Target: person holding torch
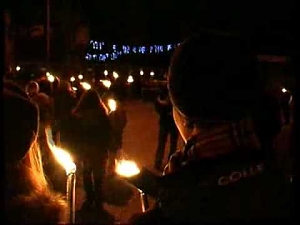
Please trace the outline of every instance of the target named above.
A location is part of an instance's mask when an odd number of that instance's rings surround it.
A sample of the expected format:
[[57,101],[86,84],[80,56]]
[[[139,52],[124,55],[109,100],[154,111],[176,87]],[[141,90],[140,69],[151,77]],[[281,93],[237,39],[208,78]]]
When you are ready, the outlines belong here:
[[111,127],[108,115],[109,112],[99,95],[97,91],[93,89],[89,89],[84,92],[76,106],[72,111],[73,123],[73,127],[72,132],[70,129],[71,134],[74,137],[72,146],[75,150],[78,159],[82,160],[83,164],[83,183],[86,196],[86,200],[81,208],[84,210],[96,209],[100,215],[107,216],[111,220],[110,216],[103,207],[104,201],[103,184],[105,176],[106,166],[108,155],[108,151],[111,144]]
[[[173,107],[173,117],[181,135],[186,144],[183,150],[172,155],[164,171],[164,175],[155,179],[159,190],[158,200],[155,208],[131,219],[131,224],[203,224],[236,220],[251,222],[257,219],[281,219],[287,222],[293,215],[293,203],[294,195],[290,181],[285,179],[284,173],[274,162],[271,154],[266,154],[269,150],[261,147],[255,124],[256,116],[263,106],[261,99],[263,90],[255,56],[245,41],[240,37],[236,35],[213,32],[202,32],[198,35],[191,37],[179,45],[172,56],[168,74],[168,88]],[[140,181],[146,178],[140,177]]]
[[114,175],[115,171],[115,160],[121,152],[123,144],[123,136],[124,130],[127,124],[127,113],[123,103],[117,98],[116,94],[112,92],[104,93],[101,97],[106,104],[108,109],[109,109],[109,117],[112,130],[112,138],[111,145],[109,151],[109,156],[107,174],[110,175]]
[[39,114],[37,106],[28,99],[26,92],[12,82],[6,81],[4,83],[3,98],[5,107],[3,108],[4,116],[4,128],[5,176],[4,189],[5,187],[5,204],[4,209],[5,219],[5,223],[12,224],[44,224],[48,223],[53,224],[60,224],[68,222],[68,205],[65,198],[51,189],[44,173],[40,149],[37,142],[37,138],[39,123]]

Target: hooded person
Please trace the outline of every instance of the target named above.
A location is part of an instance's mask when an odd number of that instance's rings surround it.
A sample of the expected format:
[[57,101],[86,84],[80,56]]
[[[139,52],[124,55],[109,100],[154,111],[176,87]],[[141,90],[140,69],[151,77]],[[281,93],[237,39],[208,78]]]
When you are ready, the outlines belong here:
[[285,179],[284,174],[274,164],[271,151],[262,148],[260,141],[256,133],[255,117],[265,104],[261,100],[263,86],[257,68],[256,56],[250,49],[246,41],[237,35],[215,32],[202,32],[181,43],[172,56],[168,74],[168,85],[169,93],[173,106],[173,117],[185,144],[184,149],[172,155],[162,177],[157,178],[157,186],[159,190],[158,200],[155,208],[139,216],[135,216],[131,221],[134,224],[182,223],[187,224],[199,224],[215,222],[224,222],[229,220],[250,221],[258,219],[287,219],[291,217],[292,211],[291,183]]
[[5,170],[5,221],[9,223],[24,224],[47,223],[57,224],[67,222],[67,204],[63,197],[51,190],[46,179],[43,169],[41,154],[37,141],[37,136],[39,124],[39,112],[37,106],[28,98],[26,93],[21,88],[6,80],[4,83],[4,134]]

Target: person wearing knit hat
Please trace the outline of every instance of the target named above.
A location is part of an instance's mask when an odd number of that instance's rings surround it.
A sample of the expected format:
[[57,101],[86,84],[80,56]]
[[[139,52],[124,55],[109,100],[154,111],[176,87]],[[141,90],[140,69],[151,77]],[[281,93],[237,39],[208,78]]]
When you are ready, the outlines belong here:
[[209,32],[203,31],[181,43],[173,53],[168,72],[168,85],[169,93],[173,106],[173,116],[182,137],[186,144],[183,150],[179,151],[172,155],[164,171],[163,176],[157,178],[158,200],[155,208],[139,216],[135,216],[131,221],[132,224],[198,224],[236,220],[250,221],[254,219],[273,218],[290,218],[292,210],[291,184],[285,180],[283,174],[275,168],[272,161],[261,147],[259,139],[256,134],[255,116],[261,107],[260,96],[262,92],[262,83],[258,72],[256,59],[247,42],[237,35],[217,32]]
[[4,101],[4,141],[5,163],[5,218],[8,223],[26,224],[39,223],[60,223],[66,221],[67,211],[67,204],[62,196],[51,191],[44,174],[40,151],[37,142],[37,135],[39,123],[38,110],[37,106],[28,98],[26,92],[10,81],[4,81],[3,99]]

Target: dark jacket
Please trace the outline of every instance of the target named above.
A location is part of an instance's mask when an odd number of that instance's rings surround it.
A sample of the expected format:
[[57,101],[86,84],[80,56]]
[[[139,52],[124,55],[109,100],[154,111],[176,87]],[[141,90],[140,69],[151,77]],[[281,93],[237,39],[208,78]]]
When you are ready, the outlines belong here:
[[154,103],[155,109],[159,116],[159,122],[162,124],[172,124],[174,123],[172,111],[172,105],[168,95],[165,93],[163,92],[159,94]]
[[67,90],[59,90],[55,93],[54,98],[54,100],[55,120],[58,121],[59,125],[59,129],[65,125],[65,121],[70,118],[69,117],[71,113],[71,111],[75,106],[77,102],[76,96],[71,92]]
[[97,110],[93,109],[94,110],[85,110],[75,114],[72,114],[71,122],[72,126],[70,133],[73,137],[72,136],[73,143],[73,147],[78,154],[84,156],[89,157],[93,157],[94,154],[98,155],[106,154],[111,144],[111,131],[112,133],[110,122],[108,116]]
[[[178,152],[171,157],[167,168],[171,168],[169,173],[155,180],[158,191],[158,201],[154,217],[152,213],[152,217],[150,221],[145,220],[142,216],[133,222],[135,224],[164,222],[162,224],[169,223],[200,224],[214,222],[224,222],[228,220],[239,220],[250,221],[258,219],[283,219],[290,218],[293,213],[293,204],[294,194],[291,183],[287,180],[282,170],[266,157],[264,150],[258,147],[254,138],[253,133],[247,136],[248,145],[241,145],[234,148],[228,153],[217,155],[213,157],[205,157],[201,156],[205,150],[213,151],[219,148],[226,148],[231,149],[231,145],[226,136],[224,130],[218,135],[208,136],[201,140],[203,144],[197,146],[198,140],[184,151]],[[212,140],[218,138],[220,141],[214,141],[207,145],[209,138]],[[196,155],[200,153],[200,158]],[[183,152],[189,152],[185,155]]]
[[175,222],[218,222],[235,219],[242,220],[253,220],[259,218],[289,218],[291,214],[291,186],[284,178],[283,174],[272,167],[269,162],[261,158],[260,152],[246,153],[241,151],[233,153],[229,155],[215,159],[204,159],[194,164],[192,163],[184,166],[181,171],[171,175],[166,175],[163,182],[165,186],[160,195],[160,208],[164,218]]

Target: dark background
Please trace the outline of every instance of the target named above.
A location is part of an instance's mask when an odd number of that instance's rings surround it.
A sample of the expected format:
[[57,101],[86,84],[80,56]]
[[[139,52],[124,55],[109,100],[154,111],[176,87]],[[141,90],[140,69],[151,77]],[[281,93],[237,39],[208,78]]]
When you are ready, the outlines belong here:
[[[295,17],[295,1],[270,1],[208,0],[109,0],[50,0],[51,10],[51,26],[54,30],[56,37],[51,40],[51,57],[58,61],[65,60],[61,51],[69,43],[68,38],[63,36],[71,32],[71,22],[87,24],[90,29],[90,39],[119,44],[132,44],[137,45],[178,43],[188,36],[200,30],[215,29],[241,33],[252,41],[252,48],[260,54],[289,55],[294,54],[296,22]],[[11,0],[6,2],[6,8],[10,10],[13,26],[26,27],[33,25],[46,23],[46,0]],[[27,39],[16,35],[16,59],[22,59],[32,55],[31,59],[44,59],[46,54],[45,35],[39,38]],[[19,27],[15,32],[20,33]]]
[[[66,8],[76,11],[81,15],[81,19],[90,24],[92,38],[96,39],[105,37],[106,38],[124,40],[163,41],[170,42],[170,39],[176,39],[184,37],[199,29],[216,29],[241,31],[248,34],[261,36],[270,35],[274,36],[279,35],[291,36],[295,22],[293,22],[295,9],[295,1],[243,1],[189,0],[180,1],[162,0],[109,0],[105,1],[95,0],[50,0],[52,21],[56,19],[56,13]],[[20,23],[30,24],[39,21],[45,21],[46,6],[46,0],[12,0],[7,2],[8,6],[11,10],[14,18]]]

